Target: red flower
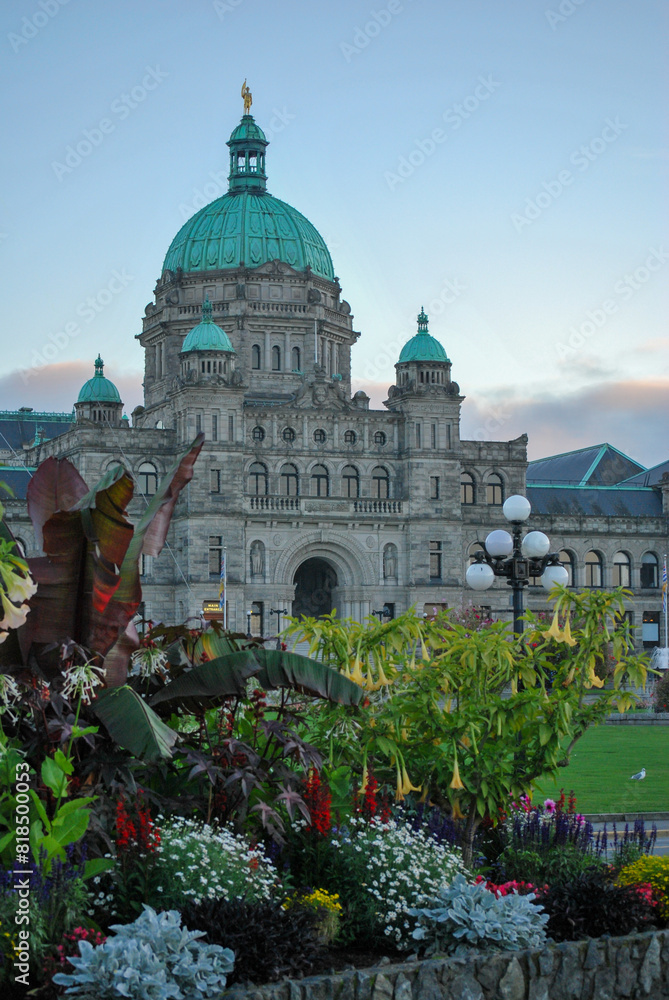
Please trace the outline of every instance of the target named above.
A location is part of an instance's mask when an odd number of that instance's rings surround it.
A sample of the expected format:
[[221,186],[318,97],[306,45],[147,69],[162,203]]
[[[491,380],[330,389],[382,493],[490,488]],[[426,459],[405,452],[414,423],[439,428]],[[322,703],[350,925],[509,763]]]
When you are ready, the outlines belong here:
[[321,836],[326,836],[331,826],[331,795],[328,786],[321,783],[320,776],[316,770],[311,770],[303,787],[303,798],[309,810],[311,820],[309,828]]

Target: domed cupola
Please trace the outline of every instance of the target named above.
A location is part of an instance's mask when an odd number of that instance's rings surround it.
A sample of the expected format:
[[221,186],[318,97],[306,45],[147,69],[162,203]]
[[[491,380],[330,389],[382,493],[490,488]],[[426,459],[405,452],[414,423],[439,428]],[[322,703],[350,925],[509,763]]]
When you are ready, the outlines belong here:
[[332,260],[324,240],[309,220],[294,208],[267,192],[266,149],[269,143],[263,131],[250,113],[251,95],[245,87],[242,92],[245,113],[227,141],[230,152],[229,188],[226,193],[195,213],[182,227],[171,243],[163,263],[162,271],[190,273],[240,269],[253,269],[275,260],[286,263],[299,272],[309,269],[316,275],[335,282]]
[[76,420],[81,421],[88,420],[118,427],[122,417],[123,405],[117,387],[108,379],[104,375],[104,362],[99,354],[95,362],[95,375],[83,385],[79,393],[75,406]]
[[421,311],[417,318],[418,322],[418,331],[402,348],[398,362],[395,367],[397,373],[396,388],[401,391],[411,389],[421,391],[429,386],[443,387],[450,392],[459,390],[456,384],[451,382],[451,363],[441,343],[428,333],[428,318],[421,306]]
[[202,306],[202,321],[190,331],[185,338],[181,350],[181,375],[189,381],[197,381],[212,375],[224,377],[230,375],[234,368],[235,351],[226,332],[212,320],[212,304],[207,297]]

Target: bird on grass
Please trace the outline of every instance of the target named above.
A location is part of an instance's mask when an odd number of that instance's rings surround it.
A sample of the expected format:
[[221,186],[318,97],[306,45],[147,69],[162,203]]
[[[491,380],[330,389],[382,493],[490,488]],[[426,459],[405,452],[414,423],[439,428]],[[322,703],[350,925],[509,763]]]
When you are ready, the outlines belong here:
[[646,769],[642,768],[639,772],[633,775],[630,780],[640,781],[644,779],[646,775]]

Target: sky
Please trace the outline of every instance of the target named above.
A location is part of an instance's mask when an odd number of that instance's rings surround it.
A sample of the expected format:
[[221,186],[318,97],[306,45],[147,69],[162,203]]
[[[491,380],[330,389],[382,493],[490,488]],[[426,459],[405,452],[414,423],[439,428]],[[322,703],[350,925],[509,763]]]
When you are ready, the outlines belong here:
[[0,261],[4,302],[0,363],[0,407],[69,410],[99,351],[129,413],[141,401],[142,351],[135,339],[171,240],[188,216],[227,189],[227,138],[242,114],[241,85],[246,78],[253,94],[253,113],[271,141],[267,154],[268,190],[309,217],[326,240],[361,337],[353,350],[354,389],[365,388],[380,408],[402,346],[413,334],[421,305],[430,316],[430,332],[444,344],[463,395],[462,436],[500,441],[528,432],[530,459],[607,441],[649,467],[668,458],[669,396],[667,177],[666,83],[667,6],[656,0],[378,0],[7,0],[0,11],[2,158],[0,169]]

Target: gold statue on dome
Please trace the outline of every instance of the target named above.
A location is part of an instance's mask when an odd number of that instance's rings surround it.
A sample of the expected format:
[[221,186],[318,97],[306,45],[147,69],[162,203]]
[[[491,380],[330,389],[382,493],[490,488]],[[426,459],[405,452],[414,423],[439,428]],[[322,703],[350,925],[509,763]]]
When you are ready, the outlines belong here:
[[248,87],[245,79],[241,89],[241,95],[243,99],[244,103],[244,114],[246,115],[250,114],[250,110],[252,103],[252,93]]

